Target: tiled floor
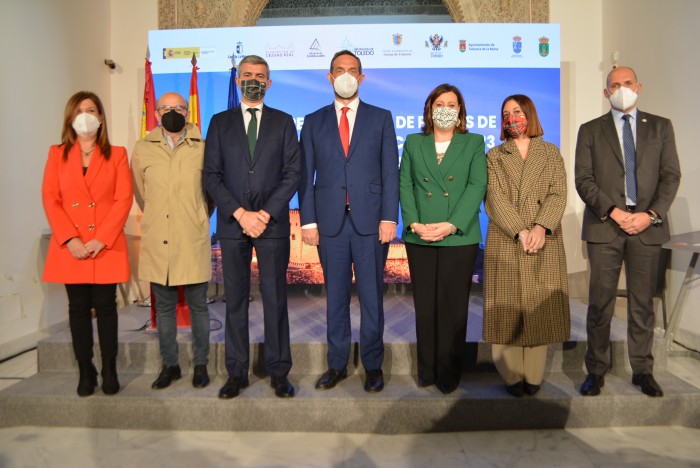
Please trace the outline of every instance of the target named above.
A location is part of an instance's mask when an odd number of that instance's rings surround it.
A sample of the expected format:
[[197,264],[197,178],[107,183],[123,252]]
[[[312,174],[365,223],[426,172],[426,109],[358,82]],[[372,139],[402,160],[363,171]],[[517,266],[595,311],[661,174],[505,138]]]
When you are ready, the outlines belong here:
[[[674,427],[640,427],[510,431],[401,435],[315,433],[276,433],[160,431],[35,427],[0,428],[0,467],[146,467],[150,468],[167,467],[408,467],[502,467],[615,467],[625,465],[640,467],[700,467],[700,429]],[[4,388],[36,372],[36,351],[30,351],[0,365],[0,388]],[[668,370],[700,388],[700,360],[685,355],[668,358]]]

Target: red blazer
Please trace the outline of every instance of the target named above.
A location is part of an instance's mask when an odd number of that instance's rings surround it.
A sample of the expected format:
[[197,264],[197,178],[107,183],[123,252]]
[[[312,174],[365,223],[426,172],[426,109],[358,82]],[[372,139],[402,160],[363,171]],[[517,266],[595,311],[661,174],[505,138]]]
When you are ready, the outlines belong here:
[[[123,229],[133,201],[132,179],[125,147],[112,146],[110,160],[105,160],[98,147],[95,147],[86,175],[83,176],[80,149],[77,143],[71,150],[66,161],[63,160],[63,146],[51,146],[42,185],[43,204],[52,233],[43,275],[44,281],[68,284],[109,284],[129,281],[130,271],[127,244]],[[107,246],[95,258],[75,259],[65,245],[68,240],[77,236],[84,242],[96,238]]]

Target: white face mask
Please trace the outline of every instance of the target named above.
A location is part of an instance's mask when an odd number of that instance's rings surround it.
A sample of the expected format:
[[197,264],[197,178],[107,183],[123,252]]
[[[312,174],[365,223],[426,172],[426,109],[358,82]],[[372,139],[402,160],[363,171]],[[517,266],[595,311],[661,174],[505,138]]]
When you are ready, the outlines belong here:
[[433,121],[436,127],[443,129],[448,129],[455,125],[459,122],[459,110],[454,108],[441,107],[443,108],[433,108]]
[[622,86],[609,96],[610,103],[613,108],[623,112],[628,109],[629,109],[635,105],[638,97],[638,94],[634,91],[626,87]]
[[357,92],[358,86],[358,80],[354,77],[348,73],[344,73],[334,79],[333,86],[336,93],[341,97],[346,99],[352,97]]
[[95,134],[99,128],[101,124],[99,120],[95,115],[88,113],[82,113],[77,115],[72,124],[73,129],[75,130],[78,135],[85,137],[91,136]]

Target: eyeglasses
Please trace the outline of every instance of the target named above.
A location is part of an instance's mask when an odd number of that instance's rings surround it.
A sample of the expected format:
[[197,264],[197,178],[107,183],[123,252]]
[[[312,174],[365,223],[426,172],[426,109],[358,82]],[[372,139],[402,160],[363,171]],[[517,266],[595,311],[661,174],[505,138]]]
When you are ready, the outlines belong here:
[[174,111],[183,115],[187,113],[188,109],[186,106],[177,105],[175,106],[162,106],[157,109],[160,114],[162,115],[169,112],[174,110]]

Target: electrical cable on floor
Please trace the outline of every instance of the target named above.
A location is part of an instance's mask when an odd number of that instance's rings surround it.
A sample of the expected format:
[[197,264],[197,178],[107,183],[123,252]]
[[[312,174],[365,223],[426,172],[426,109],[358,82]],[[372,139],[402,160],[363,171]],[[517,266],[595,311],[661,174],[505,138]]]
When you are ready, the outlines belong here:
[[[220,320],[216,319],[211,319],[210,317],[210,327],[209,331],[217,331],[223,328],[223,324]],[[135,329],[123,330],[126,331],[142,331],[148,329],[150,325],[152,319],[148,319],[144,324],[144,325],[139,328]],[[211,322],[215,322],[215,326],[217,324],[219,325],[214,328],[211,327]],[[5,361],[0,361],[0,363],[4,362]]]
[[673,340],[673,343],[693,353],[695,353],[699,355],[700,357],[700,350],[699,350],[692,348],[689,347],[675,340]]
[[0,364],[2,364],[16,357],[18,357],[24,354],[38,349],[36,345],[34,347],[21,351],[13,355],[7,357],[0,360]]

